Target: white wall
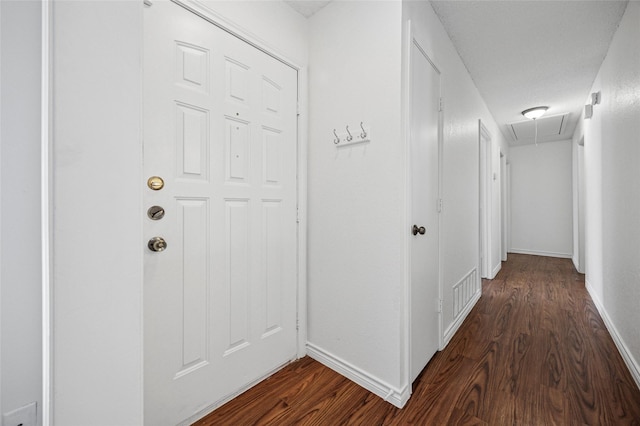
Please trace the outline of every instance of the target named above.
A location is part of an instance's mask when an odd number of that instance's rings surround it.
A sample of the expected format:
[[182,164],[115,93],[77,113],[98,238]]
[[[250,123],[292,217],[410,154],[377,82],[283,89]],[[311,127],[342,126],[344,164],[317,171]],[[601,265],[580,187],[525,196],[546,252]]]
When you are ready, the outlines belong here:
[[446,335],[451,335],[456,319],[453,314],[453,287],[471,271],[477,269],[479,274],[479,118],[492,135],[492,172],[497,176],[491,187],[492,210],[491,251],[491,269],[497,272],[501,264],[500,243],[500,151],[509,156],[509,146],[491,115],[442,25],[428,2],[404,1],[403,6],[403,21],[411,19],[413,28],[428,53],[442,73],[442,94],[444,99],[443,128],[444,149],[443,156],[443,195],[444,205],[440,240],[442,257],[441,271],[443,282],[443,329]]
[[142,259],[142,212],[140,194],[144,183],[141,174],[141,64],[142,2],[72,2],[60,1],[53,4],[53,192],[53,275],[52,279],[53,315],[53,423],[57,425],[138,425],[142,423]]
[[0,84],[1,104],[0,157],[0,332],[0,416],[32,402],[38,402],[38,424],[41,424],[42,386],[41,246],[40,235],[40,113],[41,77],[40,71],[41,55],[41,7],[38,1],[1,1],[0,6]]
[[585,273],[585,181],[584,158],[584,146],[579,144],[584,143],[584,133],[583,128],[584,114],[583,112],[574,132],[572,143],[573,170],[572,177],[573,183],[572,187],[573,195],[573,253],[572,260],[577,271],[581,273]]
[[511,242],[510,252],[557,257],[571,257],[573,248],[572,155],[572,140],[511,147],[510,152],[511,176]]
[[[94,1],[90,2],[56,1],[53,5],[53,89],[54,93],[53,200],[53,422],[57,425],[142,425],[142,374],[142,251],[146,248],[142,236],[142,192],[145,182],[142,172],[141,131],[141,69],[143,1]],[[278,2],[260,2],[250,5],[243,2],[212,3],[208,5],[218,13],[218,7],[228,15],[223,23],[255,35],[264,46],[272,47],[300,66],[306,66],[306,20]],[[256,10],[269,19],[260,24]]]
[[602,104],[594,106],[593,119],[584,120],[586,192],[586,274],[587,286],[631,370],[640,387],[640,335],[637,328],[640,323],[640,311],[637,304],[640,299],[640,183],[640,169],[637,164],[640,157],[640,103],[638,99],[640,86],[640,2],[630,1],[591,91],[601,91]]
[[[443,271],[445,290],[444,330],[453,326],[453,286],[478,266],[478,198],[479,136],[478,119],[482,119],[492,134],[492,169],[497,178],[492,187],[492,208],[497,214],[492,233],[492,266],[498,270],[500,263],[499,152],[509,152],[504,139],[429,3],[423,2],[360,2],[336,1],[328,5],[310,19],[310,113],[309,188],[309,341],[311,354],[351,371],[395,392],[406,390],[406,327],[407,255],[405,242],[406,190],[402,106],[402,55],[407,19],[411,19],[417,36],[442,73],[442,88],[445,100],[444,121],[444,193],[445,209],[442,232]],[[372,126],[372,140],[369,144],[346,148],[335,147],[332,141],[334,128],[340,132],[348,124],[352,130],[361,120]]]
[[[398,390],[405,385],[401,371],[401,326],[404,289],[404,144],[401,134],[401,7],[399,2],[357,2],[335,1],[310,18],[310,124],[309,147],[309,218],[308,287],[309,319],[308,338],[311,346],[322,351],[335,361],[349,364],[386,387]],[[356,132],[361,121],[372,129],[370,144],[341,148],[334,145],[333,128],[342,133],[347,125]]]

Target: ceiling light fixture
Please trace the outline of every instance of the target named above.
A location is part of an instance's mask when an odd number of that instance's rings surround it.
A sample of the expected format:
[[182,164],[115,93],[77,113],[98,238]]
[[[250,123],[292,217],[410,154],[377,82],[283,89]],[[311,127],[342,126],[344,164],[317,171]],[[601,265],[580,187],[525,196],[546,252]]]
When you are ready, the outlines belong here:
[[527,109],[523,111],[522,110],[522,115],[529,119],[535,120],[545,114],[549,107],[545,106],[537,106],[539,107],[535,107]]
[[538,131],[537,126],[537,122],[536,120],[546,113],[549,107],[545,106],[539,106],[531,108],[522,111],[522,115],[529,119],[534,121],[535,133],[534,142],[537,146],[537,135]]

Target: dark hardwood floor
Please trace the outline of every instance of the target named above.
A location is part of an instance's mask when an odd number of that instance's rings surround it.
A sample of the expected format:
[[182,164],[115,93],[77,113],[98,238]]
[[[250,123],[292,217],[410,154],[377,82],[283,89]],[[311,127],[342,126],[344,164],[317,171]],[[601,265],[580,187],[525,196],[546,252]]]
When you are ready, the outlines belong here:
[[511,425],[640,425],[640,392],[627,369],[584,286],[584,277],[575,272],[571,260],[511,254],[496,279],[484,281],[482,297],[447,347],[435,355],[414,384],[413,394],[404,409],[398,409],[308,357],[292,364],[199,421],[195,425]]

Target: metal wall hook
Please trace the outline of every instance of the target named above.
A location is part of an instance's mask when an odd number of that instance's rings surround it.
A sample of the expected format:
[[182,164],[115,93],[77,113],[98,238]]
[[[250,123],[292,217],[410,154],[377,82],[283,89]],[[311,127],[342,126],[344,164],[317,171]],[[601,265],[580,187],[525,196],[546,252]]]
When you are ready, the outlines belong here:
[[348,137],[345,139],[348,141],[352,141],[353,139],[353,137],[349,131],[348,126],[347,124],[346,128],[347,134],[348,132]]
[[364,139],[368,136],[367,135],[366,131],[363,126],[363,121],[362,123],[361,121],[360,126],[362,130],[362,134],[361,132],[360,136],[363,140]]
[[334,143],[334,144],[338,144],[340,143],[340,139],[337,134],[336,131],[336,129],[333,129],[333,132],[335,136]]

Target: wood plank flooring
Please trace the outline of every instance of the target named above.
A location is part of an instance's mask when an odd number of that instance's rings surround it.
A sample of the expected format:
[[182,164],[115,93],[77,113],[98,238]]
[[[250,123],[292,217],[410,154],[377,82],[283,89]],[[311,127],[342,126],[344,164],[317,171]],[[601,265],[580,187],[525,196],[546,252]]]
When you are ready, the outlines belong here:
[[197,422],[197,426],[214,425],[640,425],[640,393],[617,350],[584,286],[584,277],[576,272],[570,260],[533,256],[511,254],[494,280],[484,280],[482,297],[447,347],[436,354],[415,382],[412,396],[403,409],[398,409],[308,357],[291,364],[279,372]]

